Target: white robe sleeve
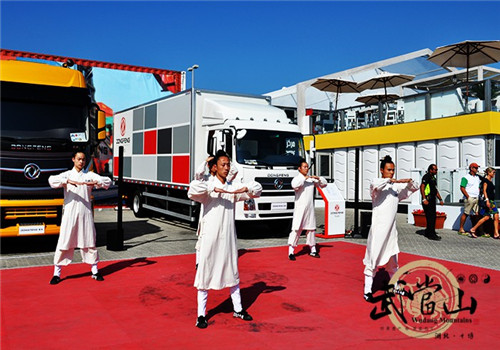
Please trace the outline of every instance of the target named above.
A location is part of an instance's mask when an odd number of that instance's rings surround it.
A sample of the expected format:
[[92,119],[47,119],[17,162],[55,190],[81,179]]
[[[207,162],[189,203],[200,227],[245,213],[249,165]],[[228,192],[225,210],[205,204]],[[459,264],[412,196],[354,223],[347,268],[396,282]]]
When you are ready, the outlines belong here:
[[320,177],[318,181],[317,179],[317,185],[318,187],[323,188],[327,186],[328,184],[327,180],[323,177]]
[[247,187],[248,188],[248,192],[239,194],[236,195],[236,201],[240,201],[247,200],[251,198],[256,198],[260,197],[262,191],[262,187],[260,183],[253,181],[245,184],[240,184],[243,186],[239,186],[239,188],[243,187]]
[[227,181],[229,182],[233,182],[238,174],[239,173],[239,169],[235,163],[231,163],[231,165],[230,170],[227,177]]
[[398,195],[399,201],[405,200],[406,199],[412,194],[419,189],[419,185],[418,182],[413,181],[413,182],[408,183],[399,191]]
[[206,166],[207,164],[205,160],[202,164],[200,164],[195,173],[195,180],[204,180],[205,178],[205,176],[204,178]]
[[210,194],[213,190],[214,186],[212,182],[212,181],[207,182],[198,180],[193,180],[190,184],[188,192],[188,198],[203,204],[206,201]]
[[89,172],[88,175],[92,181],[96,181],[97,183],[95,186],[95,188],[99,188],[108,189],[110,186],[112,182],[113,181],[109,178],[104,176],[101,176],[92,172]]
[[305,180],[306,180],[304,176],[297,176],[293,178],[291,182],[291,187],[296,191],[300,189],[300,188],[304,186]]
[[67,171],[57,175],[53,175],[48,178],[48,180],[50,187],[55,188],[59,188],[63,187],[68,184],[67,183],[69,175],[69,172]]
[[376,193],[383,190],[388,186],[391,184],[390,179],[391,178],[374,178],[371,183],[370,186],[370,193],[372,200],[376,195]]

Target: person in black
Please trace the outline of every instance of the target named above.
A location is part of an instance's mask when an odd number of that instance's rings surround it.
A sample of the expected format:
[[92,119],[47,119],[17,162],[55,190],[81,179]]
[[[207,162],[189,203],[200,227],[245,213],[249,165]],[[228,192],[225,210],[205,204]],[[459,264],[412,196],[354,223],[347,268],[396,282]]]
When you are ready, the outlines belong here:
[[443,205],[443,201],[441,196],[437,188],[437,183],[436,176],[438,169],[436,164],[429,165],[427,173],[422,177],[422,183],[420,187],[420,191],[423,199],[422,202],[423,209],[425,213],[427,224],[425,232],[425,237],[431,240],[439,241],[442,238],[435,232],[436,212],[436,198],[440,200],[440,205]]
[[479,212],[482,217],[476,224],[475,226],[470,229],[470,236],[473,238],[477,238],[476,231],[483,223],[491,218],[493,219],[494,227],[495,232],[493,238],[496,239],[500,239],[499,228],[499,212],[496,206],[495,201],[495,186],[492,181],[496,172],[494,168],[488,167],[485,172],[485,177],[482,179],[480,196],[482,204]]

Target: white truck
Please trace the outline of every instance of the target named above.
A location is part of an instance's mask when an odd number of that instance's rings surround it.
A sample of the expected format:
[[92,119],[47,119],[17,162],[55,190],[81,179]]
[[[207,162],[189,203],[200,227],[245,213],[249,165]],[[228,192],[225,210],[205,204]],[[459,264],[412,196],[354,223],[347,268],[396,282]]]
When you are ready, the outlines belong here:
[[293,215],[294,203],[294,192],[291,186],[291,180],[297,173],[298,160],[306,156],[302,136],[297,125],[289,120],[284,111],[271,105],[269,97],[219,92],[195,89],[191,89],[117,113],[114,117],[114,178],[118,179],[118,149],[123,145],[123,190],[135,215],[142,216],[148,211],[187,221],[196,226],[198,218],[198,204],[187,197],[187,190],[197,168],[209,156],[221,148],[226,151],[239,171],[235,181],[247,182],[253,180],[263,184],[262,197],[237,203],[235,217],[237,222],[266,220],[274,230],[288,230]]

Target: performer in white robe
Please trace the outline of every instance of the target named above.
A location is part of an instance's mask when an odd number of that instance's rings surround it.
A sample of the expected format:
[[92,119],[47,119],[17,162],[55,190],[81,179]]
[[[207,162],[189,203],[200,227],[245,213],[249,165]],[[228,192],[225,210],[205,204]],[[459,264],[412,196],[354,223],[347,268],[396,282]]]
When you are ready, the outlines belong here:
[[198,290],[198,317],[196,325],[200,328],[206,328],[206,305],[209,288],[218,290],[229,287],[234,309],[233,316],[247,320],[253,320],[242,307],[239,287],[238,256],[234,215],[235,202],[259,197],[263,187],[258,182],[230,184],[226,181],[230,167],[228,155],[219,152],[216,156],[217,172],[215,177],[209,181],[195,180],[191,182],[188,194],[190,199],[200,202],[204,206],[203,215],[200,219],[199,236],[199,260],[194,285]]
[[[214,162],[214,156],[210,156],[201,164],[200,164],[195,173],[195,180],[206,181],[210,181],[214,178],[216,171],[216,166]],[[201,218],[203,217],[204,209],[204,205],[202,204],[200,205],[199,222],[197,232],[198,239],[195,246],[196,258],[196,269],[199,261],[199,249],[200,241],[199,237],[200,229]],[[237,176],[239,172],[238,168],[235,164],[231,163],[231,167],[227,177],[227,182],[231,183],[236,180],[236,176]]]
[[82,152],[76,152],[72,159],[74,165],[73,169],[62,173],[58,175],[50,176],[48,182],[52,188],[64,188],[64,210],[60,229],[60,233],[54,259],[55,268],[53,277],[49,283],[56,284],[60,282],[61,267],[70,264],[73,258],[75,248],[80,248],[82,261],[91,265],[92,278],[102,282],[103,278],[98,271],[97,264],[99,260],[98,253],[96,246],[96,234],[91,203],[91,193],[93,187],[107,189],[111,184],[111,179],[100,176],[92,172],[88,172],[84,171],[85,161],[85,154]]
[[323,188],[327,186],[327,182],[325,178],[316,176],[308,176],[309,166],[305,160],[301,160],[300,164],[298,168],[299,174],[292,179],[291,185],[295,192],[295,203],[292,226],[288,241],[289,249],[288,256],[290,260],[296,261],[294,251],[298,244],[299,238],[303,230],[307,230],[306,237],[306,243],[310,248],[310,256],[317,258],[320,257],[316,250],[316,242],[315,237],[316,223],[314,207],[314,191],[316,186]]
[[386,156],[381,163],[381,168],[382,178],[374,178],[370,186],[370,192],[372,199],[372,220],[371,227],[369,232],[365,256],[363,262],[365,266],[364,272],[365,278],[364,297],[368,302],[373,300],[372,290],[373,278],[378,267],[384,266],[390,277],[398,270],[398,263],[397,254],[399,253],[398,240],[398,233],[396,229],[396,215],[399,202],[407,198],[414,192],[418,190],[418,184],[411,179],[402,179],[398,180],[393,178],[395,166],[390,157]]

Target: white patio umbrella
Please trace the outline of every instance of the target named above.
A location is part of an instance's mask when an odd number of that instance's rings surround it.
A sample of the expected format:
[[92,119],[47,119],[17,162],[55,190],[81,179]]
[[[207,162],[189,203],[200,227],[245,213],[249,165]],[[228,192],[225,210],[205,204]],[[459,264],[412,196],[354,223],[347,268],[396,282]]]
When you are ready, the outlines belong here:
[[312,86],[322,91],[334,92],[336,93],[335,106],[335,112],[337,109],[338,101],[338,97],[340,93],[344,93],[361,92],[357,87],[357,83],[353,81],[336,78],[330,79],[319,79],[310,86]]
[[380,74],[365,81],[358,83],[357,88],[361,91],[371,89],[384,88],[385,95],[387,100],[388,93],[387,95],[387,87],[395,87],[410,81],[414,79],[414,76],[410,75],[401,74],[395,73],[384,72]]
[[363,103],[367,105],[371,105],[376,104],[381,101],[393,100],[399,98],[400,96],[396,94],[387,94],[376,93],[372,94],[362,95],[356,98],[356,101]]
[[[445,46],[439,47],[435,50],[428,59],[429,60],[443,67],[459,67],[466,68],[466,82],[469,83],[469,68],[487,64],[499,62],[500,60],[500,40],[490,41],[471,41],[467,40],[462,42]],[[468,86],[467,84],[466,102],[467,104],[468,96]]]
[[[379,93],[375,92],[370,94],[362,95],[356,98],[356,101],[363,103],[366,105],[371,105],[378,104],[384,102],[388,102],[388,100],[392,100],[396,99],[400,97],[399,95],[395,94]],[[383,123],[381,122],[385,119],[379,118],[379,123]],[[382,111],[381,109],[380,111],[380,105],[379,107],[379,112],[381,115]]]

